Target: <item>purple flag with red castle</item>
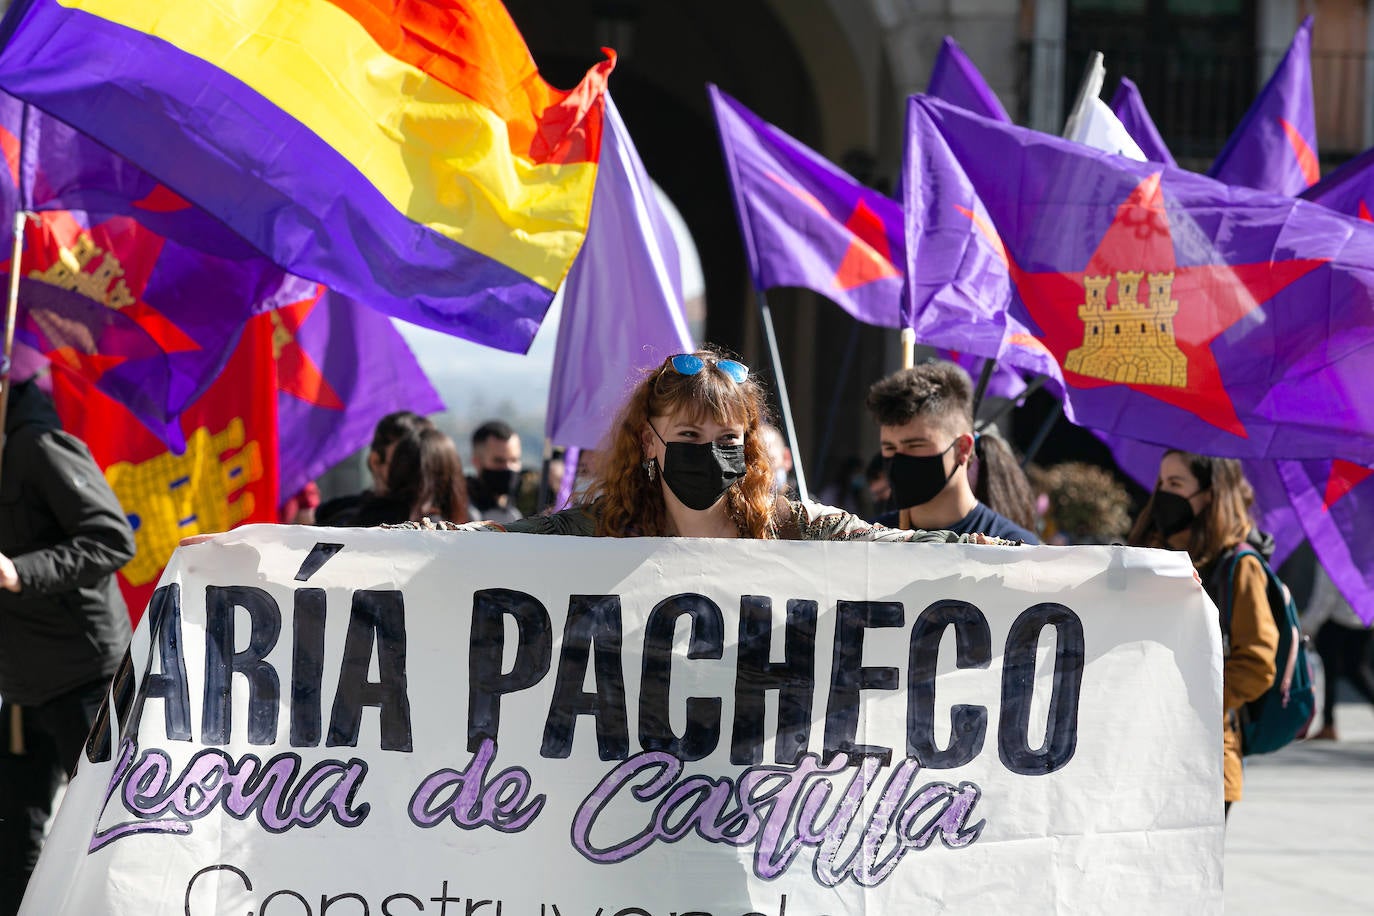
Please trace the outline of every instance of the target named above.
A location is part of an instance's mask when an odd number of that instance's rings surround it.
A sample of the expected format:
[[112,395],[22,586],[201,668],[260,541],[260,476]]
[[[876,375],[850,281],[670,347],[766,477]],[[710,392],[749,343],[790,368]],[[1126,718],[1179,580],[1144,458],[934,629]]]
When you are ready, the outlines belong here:
[[976,66],[952,37],[946,36],[943,40],[930,76],[927,90],[928,94],[989,118],[1010,124],[1012,120],[1001,103]]
[[299,491],[305,484],[371,441],[376,422],[393,411],[410,410],[423,415],[442,411],[445,407],[391,319],[338,293],[324,292],[316,299],[278,310],[272,314],[278,379],[279,485],[284,498]]
[[1112,156],[1058,138],[993,122],[921,95],[910,100],[905,192],[907,198],[909,309],[920,340],[1034,367],[1064,381],[1067,416],[1077,424],[1210,454],[1260,458],[1323,458],[1337,453],[1374,463],[1374,405],[1364,396],[1374,344],[1374,227],[1302,201],[1226,186],[1202,176]]
[[1295,196],[1320,179],[1311,72],[1311,44],[1312,16],[1307,16],[1299,27],[1286,54],[1214,162],[1208,174],[1224,183]]
[[804,287],[827,297],[863,323],[899,328],[904,250],[901,207],[896,201],[859,183],[812,150],[761,119],[731,97],[711,85],[710,92],[752,279],[759,291],[780,286]]
[[[1374,614],[1374,552],[1363,551],[1361,545],[1369,541],[1367,531],[1374,514],[1359,511],[1359,498],[1332,511],[1330,504],[1343,498],[1369,475],[1366,469],[1345,461],[1319,462],[1266,461],[1250,458],[1242,462],[1244,473],[1254,489],[1256,523],[1275,537],[1274,563],[1281,563],[1306,536],[1324,567],[1347,599],[1368,618]],[[1374,222],[1368,203],[1374,196],[1374,149],[1362,154],[1325,179],[1302,192],[1301,197],[1346,214]],[[1099,432],[1099,437],[1109,446],[1120,468],[1146,487],[1153,488],[1163,447]],[[1138,143],[1146,150],[1147,137],[1128,126]],[[1142,103],[1136,110],[1144,123],[1152,125]],[[1374,506],[1374,488],[1364,498]]]
[[1129,134],[1150,161],[1172,166],[1177,164],[1145,106],[1136,84],[1126,77],[1122,77],[1109,106]]
[[8,96],[0,97],[0,146],[7,163],[4,198],[9,214],[17,207],[39,213],[26,232],[20,305],[25,317],[20,338],[44,352],[57,365],[78,373],[127,406],[153,432],[178,451],[183,447],[177,415],[206,389],[225,363],[249,316],[311,296],[314,285],[286,275],[219,222],[177,196],[142,171],[70,127]]

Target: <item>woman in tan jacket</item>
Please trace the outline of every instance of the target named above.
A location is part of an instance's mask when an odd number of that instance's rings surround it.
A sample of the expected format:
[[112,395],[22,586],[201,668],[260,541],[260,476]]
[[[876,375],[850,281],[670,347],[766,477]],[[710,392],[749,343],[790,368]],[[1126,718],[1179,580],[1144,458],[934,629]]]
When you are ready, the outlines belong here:
[[1237,461],[1171,450],[1162,457],[1157,486],[1131,532],[1131,544],[1187,550],[1209,594],[1219,607],[1225,656],[1223,674],[1224,738],[1224,795],[1226,811],[1242,796],[1243,771],[1238,715],[1244,704],[1261,696],[1274,682],[1279,635],[1267,597],[1267,576],[1259,554],[1243,552],[1235,569],[1229,614],[1221,606],[1225,593],[1224,580],[1238,548],[1248,540],[1264,553],[1263,537],[1255,531],[1250,512],[1254,494]]

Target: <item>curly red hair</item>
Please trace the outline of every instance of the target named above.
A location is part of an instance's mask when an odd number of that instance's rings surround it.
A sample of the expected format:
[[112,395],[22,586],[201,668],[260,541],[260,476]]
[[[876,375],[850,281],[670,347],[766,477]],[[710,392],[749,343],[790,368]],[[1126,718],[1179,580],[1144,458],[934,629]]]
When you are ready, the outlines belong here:
[[773,491],[773,474],[760,428],[766,420],[764,390],[752,374],[739,384],[715,366],[717,360],[728,357],[713,349],[701,349],[695,353],[707,366],[694,376],[680,375],[667,360],[638,383],[620,412],[600,456],[597,471],[583,499],[584,505],[596,504],[597,536],[661,536],[669,534],[661,479],[650,480],[644,468],[643,434],[651,417],[682,416],[696,423],[708,419],[723,425],[742,425],[746,475],[726,492],[726,508],[743,537],[763,539],[776,537],[776,498]]

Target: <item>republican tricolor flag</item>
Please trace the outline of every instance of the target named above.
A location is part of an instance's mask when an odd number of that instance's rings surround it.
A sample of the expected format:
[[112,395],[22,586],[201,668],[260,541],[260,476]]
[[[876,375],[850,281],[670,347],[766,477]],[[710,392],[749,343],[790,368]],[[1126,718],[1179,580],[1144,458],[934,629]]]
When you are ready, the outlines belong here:
[[604,85],[613,61],[598,63],[573,91],[559,91],[545,82],[507,12],[497,0],[447,0],[399,4],[382,0],[224,0],[212,3],[177,0],[24,0],[11,9],[0,32],[0,86],[98,140],[223,222],[284,269],[398,317],[505,350],[525,351],[580,246],[587,226],[601,138]]

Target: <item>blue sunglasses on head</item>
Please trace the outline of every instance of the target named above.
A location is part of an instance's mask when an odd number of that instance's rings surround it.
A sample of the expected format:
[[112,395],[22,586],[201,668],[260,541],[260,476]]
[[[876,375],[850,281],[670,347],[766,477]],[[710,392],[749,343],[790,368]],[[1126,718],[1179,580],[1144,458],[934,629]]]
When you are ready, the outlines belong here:
[[[669,358],[668,363],[678,374],[685,376],[693,376],[702,372],[708,363],[702,358],[694,354],[678,354]],[[713,359],[709,362],[739,385],[745,382],[749,373],[748,367],[734,359]]]

